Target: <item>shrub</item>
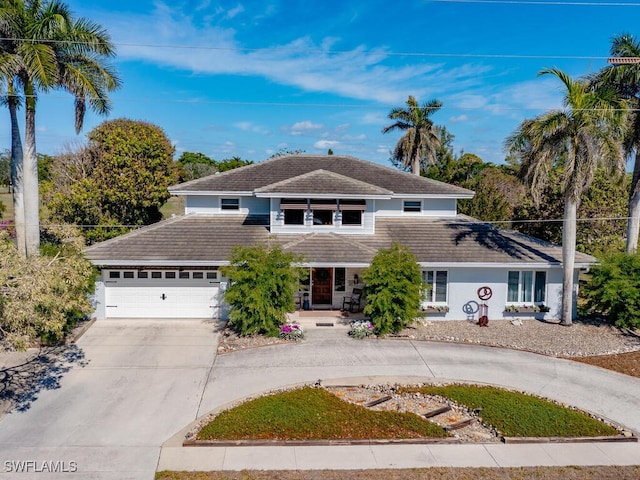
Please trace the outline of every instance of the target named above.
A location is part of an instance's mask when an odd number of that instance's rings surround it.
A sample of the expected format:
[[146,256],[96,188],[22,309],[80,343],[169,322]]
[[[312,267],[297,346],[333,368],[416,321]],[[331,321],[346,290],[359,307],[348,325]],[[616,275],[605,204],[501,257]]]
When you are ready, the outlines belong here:
[[299,286],[300,270],[291,264],[298,259],[292,254],[283,252],[280,247],[268,247],[264,244],[247,247],[237,247],[233,249],[230,265],[221,269],[222,273],[231,280],[231,284],[225,292],[225,300],[230,305],[229,324],[240,336],[263,334],[269,336],[278,336],[280,332],[279,326],[286,322],[286,313],[295,310],[294,294]]
[[0,230],[0,338],[15,349],[24,349],[38,341],[52,343],[62,339],[75,322],[91,313],[92,307],[88,297],[93,288],[94,271],[91,265],[80,253],[83,246],[82,239],[70,229],[66,230],[62,227],[49,227],[48,243],[44,243],[43,255],[26,258],[19,255],[15,245],[9,238],[7,232]]
[[371,317],[377,335],[397,332],[409,325],[418,316],[421,302],[424,285],[422,281],[420,269],[414,256],[408,248],[396,243],[392,248],[379,250],[372,262],[370,267],[363,272],[363,279],[365,283],[365,294],[367,298],[367,304],[362,312]]
[[613,253],[602,258],[600,264],[594,267],[591,272],[590,279],[582,290],[586,300],[586,308],[588,312],[606,315],[617,327],[640,328],[640,254]]

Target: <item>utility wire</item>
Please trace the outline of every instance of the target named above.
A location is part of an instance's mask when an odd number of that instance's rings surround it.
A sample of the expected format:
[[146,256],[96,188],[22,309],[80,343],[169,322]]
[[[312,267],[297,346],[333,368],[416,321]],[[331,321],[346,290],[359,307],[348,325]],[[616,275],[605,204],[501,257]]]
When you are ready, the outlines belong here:
[[621,7],[636,7],[640,6],[640,3],[612,2],[588,2],[566,1],[542,1],[520,0],[430,0],[435,3],[460,3],[485,4],[525,5],[548,6],[576,6]]
[[[349,50],[333,50],[284,47],[227,47],[196,45],[162,44],[128,43],[113,42],[112,45],[118,47],[127,47],[169,49],[217,51],[232,51],[278,53],[294,53],[304,55],[314,54],[337,55],[343,55],[348,54],[356,56],[361,56],[406,57],[425,57],[432,58],[437,57],[448,58],[485,58],[508,59],[539,59],[562,60],[607,60],[610,56],[558,55],[546,55],[542,54],[530,55],[517,54],[463,53],[431,52],[396,52],[384,50],[363,50],[359,49]],[[37,43],[68,44],[74,44],[78,45],[85,44],[89,46],[88,42],[61,40],[37,40]],[[27,42],[33,40],[24,38],[0,37],[0,41],[22,41]]]

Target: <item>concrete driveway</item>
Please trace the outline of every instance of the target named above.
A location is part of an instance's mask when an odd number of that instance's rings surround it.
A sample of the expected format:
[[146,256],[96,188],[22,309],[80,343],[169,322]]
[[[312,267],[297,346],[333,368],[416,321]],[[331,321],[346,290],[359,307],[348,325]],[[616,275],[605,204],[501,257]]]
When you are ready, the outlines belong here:
[[[216,357],[217,336],[215,323],[202,321],[168,321],[118,320],[96,322],[77,343],[82,360],[59,378],[59,388],[42,391],[26,411],[10,413],[0,423],[0,478],[61,478],[33,471],[50,465],[77,470],[76,477],[86,479],[152,479],[157,466],[172,467],[170,458],[179,459],[185,450],[174,444],[161,446],[183,428],[204,414],[229,402],[273,388],[303,382],[326,381],[349,378],[365,382],[437,379],[468,380],[512,387],[548,396],[599,414],[640,432],[640,380],[585,365],[523,352],[467,345],[391,340],[356,341],[347,337],[345,330],[310,330],[306,341],[300,344],[267,347]],[[30,474],[15,474],[16,462],[29,462]],[[251,467],[252,453],[241,466]]]
[[[155,471],[162,442],[196,418],[215,356],[217,337],[215,322],[187,320],[110,320],[95,323],[77,343],[78,353],[84,357],[59,379],[59,388],[41,391],[26,411],[9,413],[0,423],[0,478],[48,478],[46,474],[35,471],[53,467],[75,471],[76,478],[125,479],[151,479]],[[30,474],[16,474],[17,468],[28,469]],[[36,462],[20,466],[13,462]]]

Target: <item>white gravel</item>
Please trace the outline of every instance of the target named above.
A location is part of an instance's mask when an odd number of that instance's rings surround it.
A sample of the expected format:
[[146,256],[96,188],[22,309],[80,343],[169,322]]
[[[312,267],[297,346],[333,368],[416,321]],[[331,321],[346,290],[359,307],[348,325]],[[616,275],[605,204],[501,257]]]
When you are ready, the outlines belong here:
[[508,320],[498,320],[490,321],[488,327],[480,327],[472,321],[425,321],[402,331],[394,338],[403,338],[479,344],[505,347],[536,352],[559,357],[575,357],[614,354],[640,350],[640,337],[605,323],[593,322],[576,322],[570,327],[561,326],[557,323],[522,319],[517,326]]

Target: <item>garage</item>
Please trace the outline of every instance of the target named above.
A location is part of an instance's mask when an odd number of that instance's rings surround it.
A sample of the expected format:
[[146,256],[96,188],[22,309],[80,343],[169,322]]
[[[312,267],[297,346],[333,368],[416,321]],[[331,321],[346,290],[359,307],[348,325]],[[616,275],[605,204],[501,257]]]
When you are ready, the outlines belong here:
[[220,311],[219,306],[222,300],[219,271],[187,270],[124,270],[103,270],[103,277],[105,292],[105,313],[107,318],[218,318]]

